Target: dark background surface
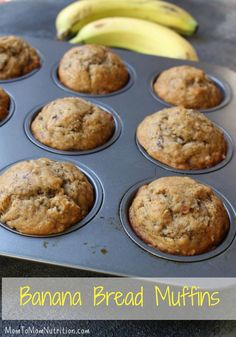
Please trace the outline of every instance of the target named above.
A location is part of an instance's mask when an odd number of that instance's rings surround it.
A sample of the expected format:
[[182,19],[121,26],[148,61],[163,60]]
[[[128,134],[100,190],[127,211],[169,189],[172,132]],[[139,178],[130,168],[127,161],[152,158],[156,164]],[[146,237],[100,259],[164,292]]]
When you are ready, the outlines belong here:
[[[171,2],[178,4],[188,10],[196,17],[199,22],[200,26],[197,36],[190,40],[196,48],[201,61],[223,65],[228,67],[236,71],[236,0],[211,0],[207,2],[206,0],[176,0]],[[47,322],[30,323],[36,327],[48,325],[57,327],[62,326],[66,326],[70,328],[77,327],[86,329],[90,328],[90,336],[129,337],[152,337],[156,336],[165,337],[236,337],[236,322],[218,322],[214,321],[210,322],[203,321],[185,322],[160,322],[156,321],[144,322],[118,322],[114,321],[110,322],[105,321],[103,322],[56,322],[48,324]],[[72,1],[60,0],[29,0],[25,1],[19,1],[0,5],[0,34],[15,34],[38,37],[55,38],[54,22],[57,12],[63,7]],[[0,257],[0,277],[71,277],[98,276],[97,274],[76,270],[12,259],[4,257]],[[23,323],[17,322],[11,322],[10,325],[16,327]],[[3,322],[3,327],[8,325],[9,322]],[[2,336],[11,336],[3,332]],[[24,325],[30,325],[24,321]]]

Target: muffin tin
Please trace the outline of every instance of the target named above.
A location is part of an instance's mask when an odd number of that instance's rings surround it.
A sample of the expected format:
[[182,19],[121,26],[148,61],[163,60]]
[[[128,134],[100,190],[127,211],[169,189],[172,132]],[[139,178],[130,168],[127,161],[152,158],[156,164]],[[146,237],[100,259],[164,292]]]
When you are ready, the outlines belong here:
[[[236,273],[235,263],[236,259],[236,181],[235,177],[236,157],[234,152],[236,136],[236,102],[234,92],[236,88],[236,74],[232,71],[222,67],[143,55],[122,50],[115,51],[125,62],[129,70],[130,78],[129,83],[121,90],[112,94],[99,96],[80,94],[65,88],[58,82],[56,69],[60,59],[67,50],[71,48],[71,44],[41,39],[25,38],[29,43],[38,50],[43,61],[40,69],[20,79],[0,82],[1,86],[10,94],[12,100],[10,116],[0,125],[0,167],[2,171],[16,162],[27,159],[45,157],[52,159],[73,162],[87,175],[94,187],[96,195],[96,202],[93,209],[84,220],[62,234],[40,237],[22,235],[3,224],[0,227],[0,254],[30,260],[108,273],[108,274],[147,277],[234,277]],[[205,70],[220,87],[224,94],[224,101],[216,108],[202,111],[223,130],[229,145],[227,159],[212,169],[189,171],[183,171],[172,169],[149,158],[137,142],[135,133],[138,125],[144,117],[166,107],[166,103],[162,102],[155,94],[152,87],[153,81],[161,71],[180,64],[192,64]],[[182,257],[162,253],[150,247],[136,236],[128,222],[127,212],[132,199],[140,185],[162,176],[186,175],[212,187],[224,203],[230,217],[230,231],[221,245],[207,253],[192,257]],[[30,130],[30,122],[42,106],[55,99],[70,96],[81,97],[98,105],[113,115],[116,123],[116,130],[111,140],[103,146],[93,151],[79,152],[60,151],[49,148],[36,141]]]

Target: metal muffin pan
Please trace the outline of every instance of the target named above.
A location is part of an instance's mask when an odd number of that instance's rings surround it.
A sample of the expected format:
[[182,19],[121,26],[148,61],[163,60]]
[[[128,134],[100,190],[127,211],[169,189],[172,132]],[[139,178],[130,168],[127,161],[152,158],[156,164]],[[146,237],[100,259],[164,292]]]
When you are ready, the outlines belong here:
[[[42,66],[39,70],[21,79],[10,81],[1,81],[1,85],[11,96],[15,103],[14,112],[0,129],[0,171],[16,162],[29,158],[47,157],[55,160],[72,161],[83,170],[95,187],[97,199],[95,210],[90,218],[74,226],[66,232],[58,236],[40,237],[25,236],[11,230],[5,225],[0,226],[0,254],[13,257],[117,275],[149,277],[234,277],[236,273],[235,263],[236,257],[236,241],[235,237],[236,225],[236,183],[235,174],[236,160],[235,151],[236,129],[236,101],[234,92],[236,92],[236,74],[227,68],[139,54],[117,49],[116,53],[125,61],[130,73],[130,81],[124,89],[111,95],[86,95],[73,92],[59,85],[55,78],[58,61],[71,46],[67,43],[31,38],[26,38],[43,56]],[[214,109],[206,110],[207,117],[224,130],[229,146],[229,150],[226,160],[213,170],[189,171],[171,170],[150,160],[140,151],[136,141],[136,127],[146,116],[166,107],[153,93],[152,88],[153,80],[161,71],[180,64],[192,64],[205,70],[224,90],[224,103]],[[212,187],[223,201],[230,217],[231,226],[228,235],[220,245],[208,253],[192,257],[180,257],[162,253],[149,247],[133,233],[127,218],[128,207],[139,184],[166,176],[189,176]],[[54,150],[37,143],[30,131],[30,122],[41,107],[54,99],[71,96],[81,97],[104,108],[114,116],[117,124],[118,133],[115,139],[98,151],[74,153]]]

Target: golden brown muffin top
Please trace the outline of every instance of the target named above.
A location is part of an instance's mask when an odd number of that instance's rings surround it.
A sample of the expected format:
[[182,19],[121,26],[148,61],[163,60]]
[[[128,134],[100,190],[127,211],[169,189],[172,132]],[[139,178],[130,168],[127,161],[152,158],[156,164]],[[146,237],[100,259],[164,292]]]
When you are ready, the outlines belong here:
[[156,180],[147,185],[142,186],[137,193],[133,201],[129,211],[130,222],[134,230],[146,243],[159,250],[170,254],[190,256],[200,254],[208,251],[219,245],[224,238],[229,228],[229,218],[222,202],[215,194],[211,188],[187,177],[164,177]]
[[215,165],[225,159],[227,152],[227,144],[222,131],[218,128],[203,114],[195,110],[186,109],[182,107],[173,107],[175,108],[164,109],[151,115],[146,117],[139,125],[137,131],[137,137],[139,142],[151,157],[171,167],[178,169],[188,170],[209,168]]
[[154,90],[160,98],[168,103],[176,106],[181,105],[187,108],[200,109],[205,109],[214,107],[220,104],[223,98],[221,91],[217,85],[207,76],[203,70],[196,68],[192,66],[188,66],[184,65],[171,68],[162,72],[154,84]]
[[20,162],[7,169],[0,177],[0,221],[22,233],[37,235],[45,235],[62,232],[76,223],[85,217],[93,205],[94,195],[93,188],[83,173],[74,165],[70,163],[53,161],[45,158]]
[[90,150],[102,145],[109,140],[114,132],[115,125],[112,115],[97,106],[79,98],[73,97],[65,97],[67,98],[58,99],[48,104],[38,113],[31,126],[32,132],[37,140],[46,145],[59,150],[78,150]]
[[19,77],[24,75],[30,72],[35,69],[40,67],[40,59],[38,55],[36,50],[29,45],[25,40],[19,37],[15,36],[0,36],[0,80],[5,80]]
[[10,98],[6,92],[0,87],[0,122],[5,119],[9,112],[10,100]]
[[98,45],[84,45],[82,46],[74,47],[65,53],[60,62],[58,72],[60,81],[67,87],[75,91],[93,94],[107,94],[118,90],[125,86],[128,81],[129,75],[125,65],[118,55],[117,55],[108,48]]

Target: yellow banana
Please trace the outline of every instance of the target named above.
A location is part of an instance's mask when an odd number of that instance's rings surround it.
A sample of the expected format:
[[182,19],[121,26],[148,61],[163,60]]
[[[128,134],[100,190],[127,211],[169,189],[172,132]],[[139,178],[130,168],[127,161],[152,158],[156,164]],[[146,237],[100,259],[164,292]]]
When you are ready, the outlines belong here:
[[102,18],[111,17],[129,17],[138,18],[158,23],[172,28],[177,31],[187,35],[193,34],[197,30],[198,25],[194,18],[186,11],[179,7],[167,2],[156,0],[84,0],[80,1],[77,1],[64,8],[57,16],[56,23],[57,35],[60,40],[76,34],[82,27],[91,22]]
[[194,60],[198,59],[196,52],[189,42],[172,30],[161,25],[143,20],[131,18],[118,17],[116,18],[107,18],[98,20],[88,24],[81,29],[75,38],[69,41],[75,43],[88,43],[106,45],[106,46],[124,48],[143,53],[173,58],[178,58],[183,59]]

